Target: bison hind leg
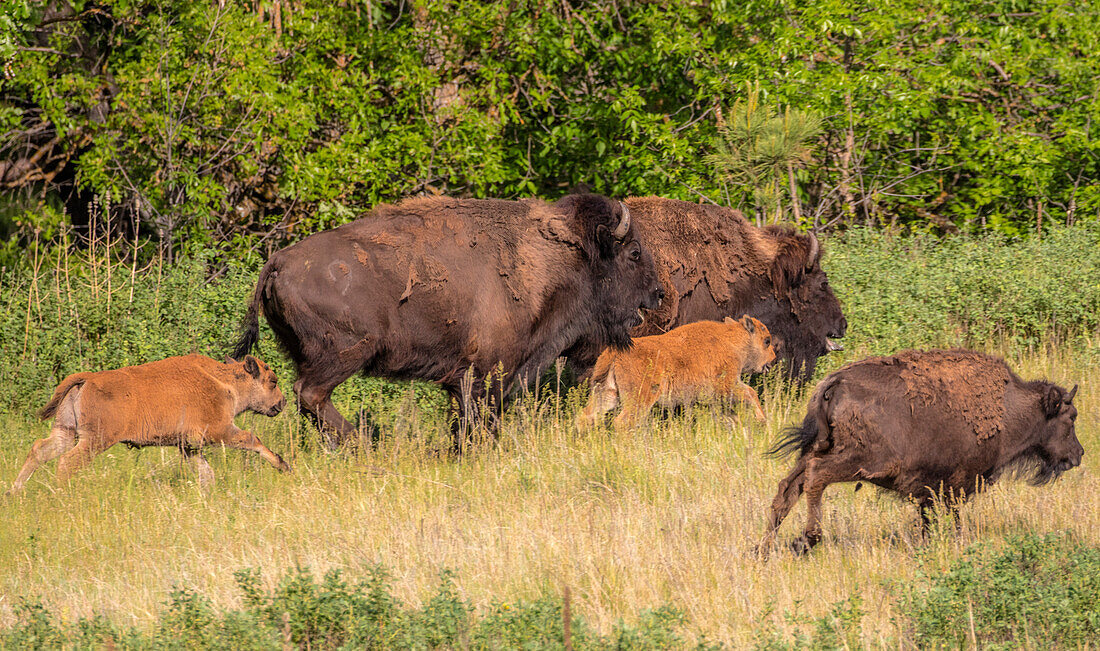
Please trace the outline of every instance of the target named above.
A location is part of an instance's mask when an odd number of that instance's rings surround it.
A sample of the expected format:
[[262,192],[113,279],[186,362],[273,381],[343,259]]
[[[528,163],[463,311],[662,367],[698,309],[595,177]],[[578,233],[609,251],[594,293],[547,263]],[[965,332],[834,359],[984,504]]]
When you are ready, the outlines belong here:
[[39,466],[52,460],[66,453],[76,445],[76,428],[61,426],[56,421],[51,431],[50,436],[40,439],[33,444],[24,464],[10,489],[6,493],[10,495],[19,492],[33,473]]

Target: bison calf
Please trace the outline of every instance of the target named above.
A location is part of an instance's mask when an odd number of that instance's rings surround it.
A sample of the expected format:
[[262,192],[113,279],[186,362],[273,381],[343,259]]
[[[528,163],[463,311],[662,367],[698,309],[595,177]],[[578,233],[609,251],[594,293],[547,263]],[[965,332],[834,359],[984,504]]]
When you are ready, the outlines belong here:
[[213,472],[199,451],[203,445],[218,444],[257,452],[278,469],[289,472],[289,466],[250,432],[235,427],[233,417],[247,410],[270,416],[279,414],[286,402],[273,371],[261,361],[250,355],[241,362],[221,362],[199,355],[189,355],[113,370],[72,374],[63,380],[38,416],[55,420],[49,437],[36,441],[9,493],[19,491],[34,471],[42,464],[60,456],[57,475],[62,482],[104,450],[119,442],[135,446],[176,446],[195,467],[204,489],[213,481]]
[[1069,391],[1047,381],[1023,381],[1000,359],[967,350],[906,351],[895,356],[871,358],[851,364],[826,377],[815,390],[802,426],[788,429],[771,454],[798,452],[799,458],[791,473],[779,483],[762,549],[766,554],[782,521],[804,492],[808,501],[808,518],[803,535],[792,546],[797,553],[806,552],[821,539],[821,501],[824,487],[836,482],[865,481],[915,499],[920,507],[923,533],[928,534],[929,510],[937,497],[945,501],[957,519],[957,505],[1011,468],[1033,471],[1032,484],[1046,483],[1081,462],[1084,451],[1074,432],[1077,410],[1072,403],[1077,387]]
[[655,404],[668,408],[688,405],[700,400],[735,399],[751,404],[758,419],[764,420],[765,416],[755,391],[739,379],[745,371],[761,372],[776,359],[769,331],[759,320],[745,315],[740,321],[728,317],[722,322],[702,321],[680,326],[665,334],[635,338],[632,349],[625,351],[604,350],[594,368],[592,393],[588,404],[577,418],[577,429],[583,432],[596,423],[604,413],[621,405],[622,410],[615,420],[617,426],[629,427],[650,411]]

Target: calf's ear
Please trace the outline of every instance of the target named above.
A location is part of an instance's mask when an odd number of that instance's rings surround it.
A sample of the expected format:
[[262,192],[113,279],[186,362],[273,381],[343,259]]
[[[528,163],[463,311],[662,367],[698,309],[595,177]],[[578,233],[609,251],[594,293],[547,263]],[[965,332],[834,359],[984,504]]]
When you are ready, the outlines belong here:
[[732,324],[730,325],[737,323],[737,321],[731,317],[727,316],[723,318],[723,323],[728,324]]
[[1040,400],[1041,406],[1045,416],[1048,419],[1054,418],[1061,412],[1063,404],[1063,391],[1057,386],[1052,384],[1047,386],[1046,390]]
[[258,361],[253,355],[247,355],[244,361],[244,370],[250,375],[255,378],[259,378],[260,372]]
[[741,322],[743,326],[750,335],[755,334],[755,325],[751,317],[746,314],[742,316]]
[[229,356],[224,356],[223,363],[228,364],[235,364],[237,360],[235,360]]

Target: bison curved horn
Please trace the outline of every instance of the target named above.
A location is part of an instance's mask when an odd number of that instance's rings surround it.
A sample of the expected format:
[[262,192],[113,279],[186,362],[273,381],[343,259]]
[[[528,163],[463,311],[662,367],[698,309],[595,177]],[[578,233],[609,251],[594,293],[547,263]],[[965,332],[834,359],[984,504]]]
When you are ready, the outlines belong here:
[[1075,384],[1067,396],[1064,398],[1064,402],[1069,405],[1072,401],[1076,394],[1079,386]]
[[622,211],[622,217],[618,225],[613,232],[613,236],[618,240],[625,238],[629,230],[631,221],[630,212],[625,203],[619,201]]
[[813,232],[809,232],[811,243],[809,254],[806,260],[805,266],[807,270],[811,269],[816,261],[820,253],[820,245],[818,240]]

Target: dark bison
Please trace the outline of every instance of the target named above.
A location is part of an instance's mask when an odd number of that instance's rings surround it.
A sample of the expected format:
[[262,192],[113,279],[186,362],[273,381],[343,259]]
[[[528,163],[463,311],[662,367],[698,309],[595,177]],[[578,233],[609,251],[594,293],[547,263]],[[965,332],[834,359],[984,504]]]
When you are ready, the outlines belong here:
[[894,356],[870,358],[846,366],[825,378],[816,388],[801,427],[790,428],[771,452],[778,455],[797,451],[800,457],[791,473],[780,482],[771,509],[770,522],[762,549],[768,550],[785,516],[804,492],[808,499],[808,518],[803,535],[792,545],[797,552],[807,551],[821,539],[821,500],[824,487],[836,482],[865,481],[916,500],[920,508],[923,530],[927,534],[930,508],[937,497],[943,500],[957,519],[957,505],[1009,470],[1032,471],[1031,483],[1042,484],[1080,464],[1084,451],[1074,432],[1077,410],[1072,403],[1077,387],[1069,391],[1043,380],[1024,382],[1000,359],[968,350],[906,351]]
[[[662,309],[648,316],[644,325],[634,331],[634,336],[656,335],[683,324],[704,320],[719,321],[748,314],[763,322],[782,345],[776,347],[790,376],[806,380],[812,375],[819,357],[842,346],[835,340],[846,335],[847,321],[820,265],[821,247],[812,234],[801,234],[788,227],[772,226],[757,229],[738,212],[727,208],[653,197],[627,199],[639,236],[653,255],[666,299]],[[570,358],[579,371],[586,371],[595,361],[598,351],[573,351]]]
[[[246,355],[258,338],[258,309],[261,304],[269,324],[298,367],[298,379],[294,385],[300,407],[336,445],[355,431],[330,402],[332,390],[356,372],[397,379],[420,379],[438,382],[455,400],[460,418],[455,419],[456,446],[469,410],[485,397],[496,405],[520,382],[533,380],[568,347],[581,346],[629,348],[631,328],[642,322],[642,310],[658,308],[662,294],[652,259],[635,234],[629,210],[621,203],[599,195],[581,194],[550,203],[534,200],[513,201],[422,198],[380,207],[361,219],[309,237],[274,254],[262,269],[235,356]],[[477,381],[461,386],[469,368]]]

